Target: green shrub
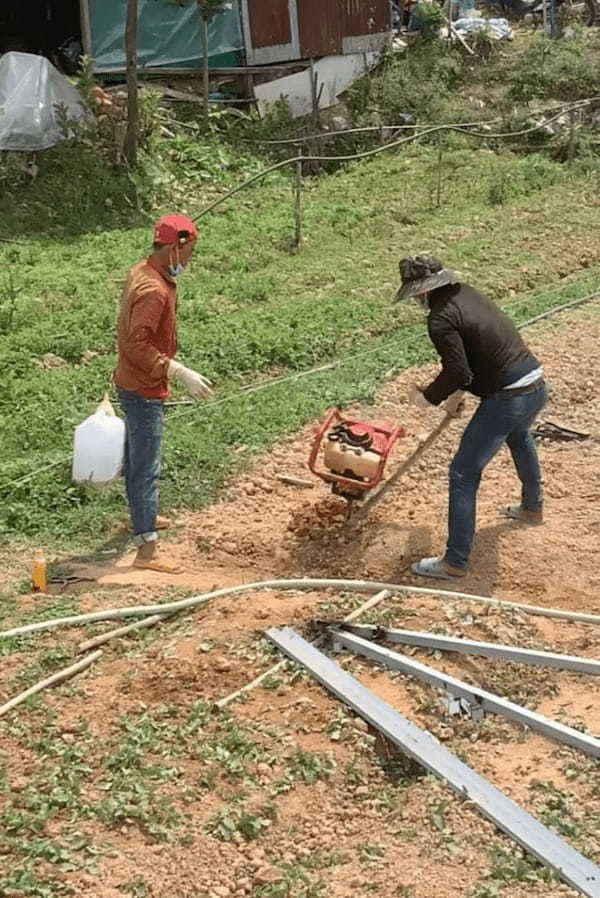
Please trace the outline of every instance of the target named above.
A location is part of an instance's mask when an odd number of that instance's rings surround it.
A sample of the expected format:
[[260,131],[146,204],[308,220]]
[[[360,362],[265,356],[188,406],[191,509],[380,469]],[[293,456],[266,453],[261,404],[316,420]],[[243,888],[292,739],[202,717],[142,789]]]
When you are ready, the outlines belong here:
[[594,39],[585,35],[572,40],[551,40],[545,37],[536,38],[520,57],[513,58],[513,67],[508,72],[510,98],[518,102],[528,102],[534,99],[553,99],[569,102],[598,95],[600,91],[600,56],[594,44]]
[[405,55],[391,59],[377,74],[368,79],[363,79],[350,90],[347,104],[355,121],[360,122],[364,116],[377,117],[382,123],[393,124],[402,121],[402,115],[407,114],[419,119],[426,118],[438,120],[446,103],[451,99],[462,83],[464,72],[464,62],[460,53],[454,48],[447,48],[441,43],[422,42]]

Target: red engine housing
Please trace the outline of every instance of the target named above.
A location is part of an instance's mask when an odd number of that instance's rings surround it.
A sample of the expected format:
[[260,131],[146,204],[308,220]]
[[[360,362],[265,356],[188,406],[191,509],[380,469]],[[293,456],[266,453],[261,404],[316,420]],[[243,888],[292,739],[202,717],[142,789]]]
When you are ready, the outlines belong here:
[[[392,426],[386,422],[366,422],[342,415],[339,410],[334,408],[328,412],[321,426],[317,429],[308,464],[311,471],[325,481],[332,484],[333,491],[350,499],[356,499],[362,497],[381,482],[387,460],[397,439],[405,435],[404,428]],[[328,454],[330,462],[335,455],[345,466],[343,470],[335,470],[323,464]],[[339,453],[329,451],[332,441],[339,441],[343,450]],[[321,453],[323,440],[328,440],[328,447]]]

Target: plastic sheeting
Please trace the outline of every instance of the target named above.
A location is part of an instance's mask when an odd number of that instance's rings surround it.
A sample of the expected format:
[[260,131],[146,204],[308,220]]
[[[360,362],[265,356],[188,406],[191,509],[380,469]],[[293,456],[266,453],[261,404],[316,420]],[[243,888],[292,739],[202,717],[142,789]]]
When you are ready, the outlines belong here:
[[513,36],[512,30],[508,21],[503,18],[495,18],[487,19],[477,16],[469,16],[471,17],[460,18],[453,23],[455,28],[463,37],[467,37],[477,32],[482,30],[486,32],[495,40],[511,40]]
[[86,116],[79,93],[63,75],[44,57],[18,52],[9,52],[0,57],[0,150],[33,151],[44,150],[54,145],[64,138],[57,121],[57,106],[64,106],[69,119],[80,119]]
[[[164,0],[139,0],[138,41],[139,67],[188,67],[199,66],[203,59],[203,44],[201,22],[197,4],[193,1],[181,7]],[[125,70],[124,42],[126,5],[122,0],[88,0],[92,48],[95,71]],[[243,47],[239,10],[236,0],[233,1],[232,8],[216,15],[209,24],[209,58],[239,52]],[[239,64],[239,60],[231,59],[229,65]]]

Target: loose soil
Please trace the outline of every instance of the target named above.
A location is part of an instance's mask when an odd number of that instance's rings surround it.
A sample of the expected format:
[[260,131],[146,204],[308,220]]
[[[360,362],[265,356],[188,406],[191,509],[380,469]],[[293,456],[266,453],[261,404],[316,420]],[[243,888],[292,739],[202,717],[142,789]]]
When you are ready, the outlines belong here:
[[[418,898],[576,895],[567,886],[545,882],[537,869],[518,861],[518,849],[441,783],[403,770],[391,748],[307,677],[284,672],[231,707],[231,718],[254,734],[266,752],[242,801],[255,810],[271,801],[277,813],[257,839],[222,841],[206,832],[207,820],[232,797],[222,783],[184,798],[185,789],[197,789],[208,762],[186,750],[176,762],[181,774],[158,791],[189,816],[164,844],[127,817],[117,826],[86,819],[79,827],[106,849],[87,870],[59,870],[56,864],[38,862],[38,877],[61,884],[73,894],[109,898],[125,895],[186,898],[241,896],[412,896]],[[464,424],[457,421],[356,532],[343,526],[344,503],[317,480],[311,490],[280,483],[277,474],[308,478],[306,462],[314,431],[309,427],[285,441],[230,486],[219,502],[200,513],[182,515],[164,549],[186,567],[178,578],[132,570],[130,554],[111,565],[73,565],[75,571],[98,580],[93,590],[84,584],[73,598],[80,611],[163,600],[169,588],[173,598],[251,581],[302,576],[381,580],[411,584],[410,562],[444,550],[448,465]],[[591,434],[583,443],[540,442],[547,500],[545,526],[526,528],[499,518],[498,507],[520,498],[510,455],[503,450],[486,471],[480,491],[477,538],[470,572],[457,588],[470,593],[599,614],[600,460],[600,319],[592,309],[533,328],[528,337],[544,365],[552,399],[540,419]],[[51,710],[59,738],[77,743],[84,719],[91,738],[86,800],[100,801],[103,754],[118,743],[120,715],[157,714],[166,704],[179,725],[199,699],[211,701],[235,691],[280,659],[266,648],[260,632],[271,626],[292,625],[311,638],[314,618],[341,617],[364,599],[327,590],[299,592],[259,590],[213,601],[142,636],[109,643],[99,664],[73,684],[44,694],[42,706]],[[373,691],[439,739],[526,808],[560,829],[558,818],[577,822],[565,836],[599,863],[598,810],[600,775],[596,762],[491,716],[482,723],[446,715],[433,690],[359,660],[343,656],[341,662]],[[600,657],[600,628],[419,595],[391,597],[363,620],[422,630],[437,628],[472,638]],[[417,659],[533,707],[542,713],[600,736],[600,686],[593,678],[466,657],[411,651]],[[421,413],[406,401],[410,382],[425,383],[435,367],[391,376],[373,408],[351,409],[359,416],[396,422],[406,429],[388,469],[392,470],[439,420],[439,412]],[[0,726],[0,747],[7,759],[7,796],[19,792],[44,763],[13,722],[39,718],[40,709],[22,708]],[[276,788],[295,749],[333,758],[336,770],[309,783],[296,780],[287,792]],[[19,691],[15,680],[30,660],[28,646],[4,659],[0,701]],[[72,654],[85,631],[65,630],[39,638],[46,650],[57,644]],[[13,621],[35,606],[30,596],[18,598]],[[59,836],[64,822],[59,813],[46,827],[45,836]],[[494,846],[514,859],[501,864],[489,854]],[[12,896],[40,893],[14,888]],[[556,811],[557,789],[566,802]]]

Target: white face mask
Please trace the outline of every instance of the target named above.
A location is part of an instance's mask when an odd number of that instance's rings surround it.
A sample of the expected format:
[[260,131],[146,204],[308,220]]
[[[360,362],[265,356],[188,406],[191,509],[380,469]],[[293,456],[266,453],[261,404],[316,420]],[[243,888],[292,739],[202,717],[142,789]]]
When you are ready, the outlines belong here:
[[171,258],[168,268],[171,277],[176,278],[180,276],[184,272],[186,265],[181,262],[179,245],[177,245]]

